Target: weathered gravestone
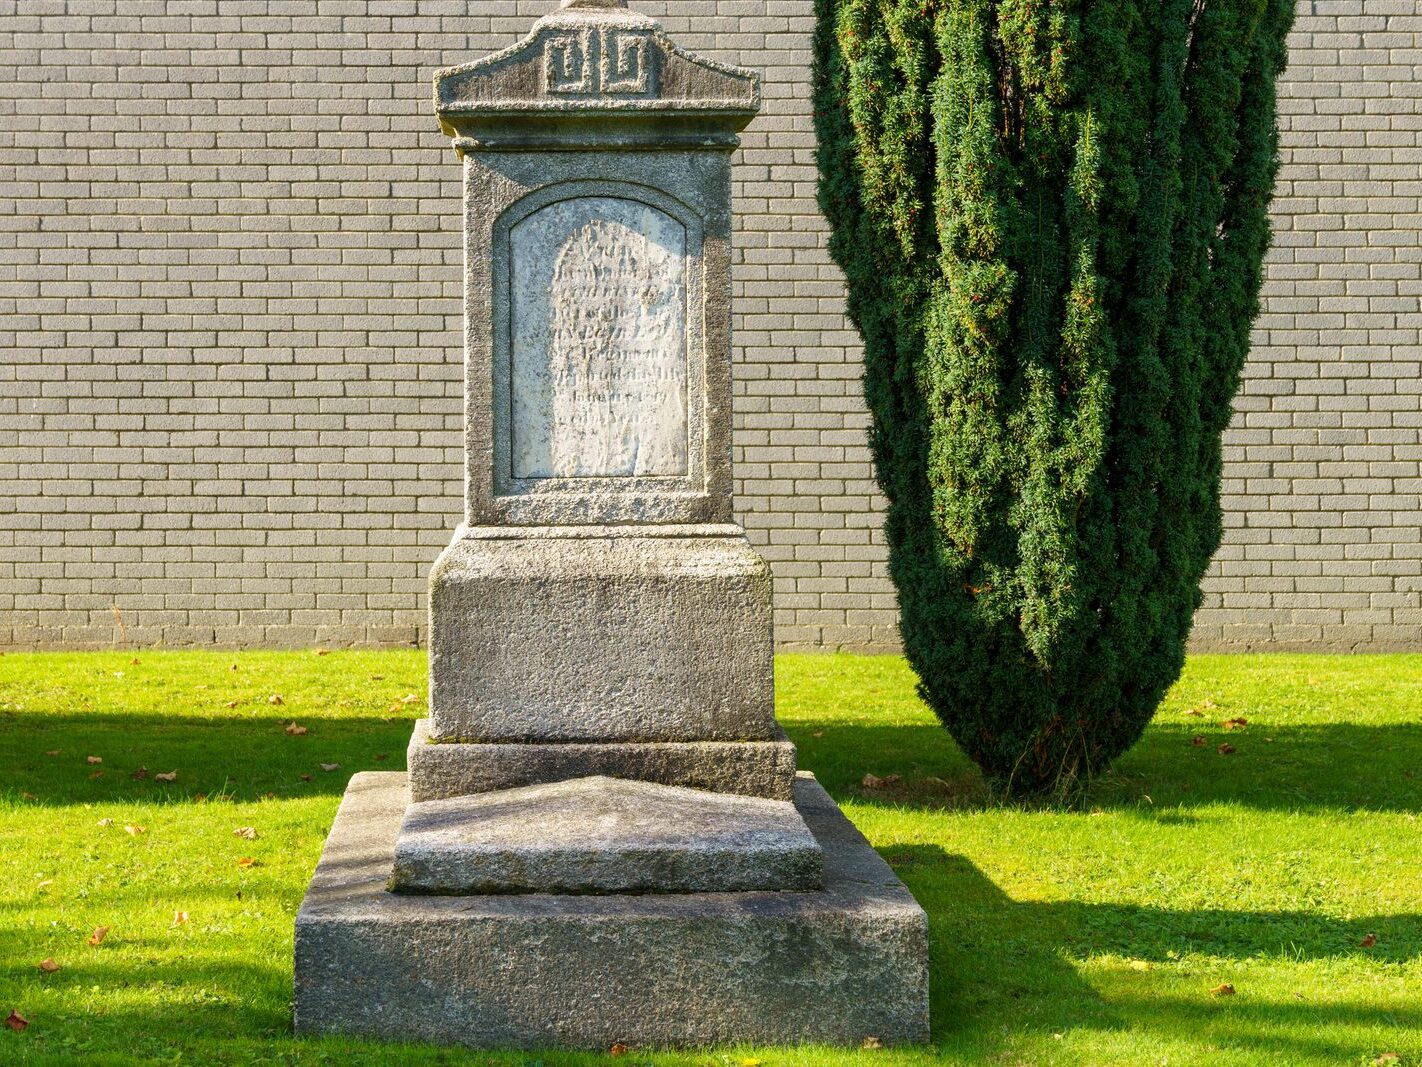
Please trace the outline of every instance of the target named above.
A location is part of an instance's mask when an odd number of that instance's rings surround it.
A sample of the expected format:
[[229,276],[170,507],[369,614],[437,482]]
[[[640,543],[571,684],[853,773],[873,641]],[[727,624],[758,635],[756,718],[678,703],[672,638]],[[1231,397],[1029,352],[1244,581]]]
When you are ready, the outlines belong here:
[[809,775],[796,775],[794,749],[773,721],[770,574],[732,518],[730,494],[730,164],[738,133],[759,109],[755,76],[679,52],[653,21],[626,11],[620,0],[568,0],[517,47],[436,76],[436,106],[465,163],[467,518],[431,573],[430,712],[411,739],[407,772],[354,776],[296,924],[296,1029],[487,1046],[691,1045],[722,1042],[915,1042],[927,1038],[926,922],[922,909]]

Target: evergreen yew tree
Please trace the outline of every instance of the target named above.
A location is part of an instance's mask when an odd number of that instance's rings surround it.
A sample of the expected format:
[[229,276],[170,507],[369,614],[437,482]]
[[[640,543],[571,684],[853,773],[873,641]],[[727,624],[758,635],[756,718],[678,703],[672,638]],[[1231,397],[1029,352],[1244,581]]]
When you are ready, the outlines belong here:
[[1274,85],[1283,65],[1294,0],[816,0],[815,100],[821,206],[833,229],[829,248],[847,277],[849,312],[864,337],[872,454],[888,506],[886,530],[905,646],[925,699],[992,782],[1012,794],[1070,791],[1134,743],[1181,669],[1202,575],[1221,537],[1220,450],[1256,313],[1277,152]]

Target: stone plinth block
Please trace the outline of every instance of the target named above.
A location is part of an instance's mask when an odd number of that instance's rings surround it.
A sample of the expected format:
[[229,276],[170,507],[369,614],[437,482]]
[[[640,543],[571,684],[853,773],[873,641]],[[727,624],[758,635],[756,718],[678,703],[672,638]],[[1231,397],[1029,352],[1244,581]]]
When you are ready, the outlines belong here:
[[926,916],[892,872],[811,778],[797,783],[797,805],[824,853],[824,888],[806,893],[736,893],[576,896],[543,894],[445,897],[388,893],[397,835],[409,797],[404,774],[366,773],[353,777],[296,923],[295,1026],[299,1034],[337,1034],[487,1047],[608,1049],[615,1041],[635,1046],[700,1046],[735,1042],[860,1044],[870,1035],[890,1044],[922,1042],[929,1036]]
[[822,852],[793,803],[597,776],[409,805],[397,840],[392,885],[398,891],[441,894],[719,892],[760,890],[803,891],[820,887]]
[[792,799],[796,765],[796,747],[779,731],[774,741],[611,742],[597,743],[432,743],[428,718],[417,721],[406,755],[412,800],[422,802],[587,776],[599,775],[781,800]]
[[635,527],[463,529],[434,565],[430,597],[430,715],[433,739],[481,742],[689,741],[774,740],[778,736],[773,716],[771,586],[768,568],[736,527],[691,527],[692,535],[639,533]]

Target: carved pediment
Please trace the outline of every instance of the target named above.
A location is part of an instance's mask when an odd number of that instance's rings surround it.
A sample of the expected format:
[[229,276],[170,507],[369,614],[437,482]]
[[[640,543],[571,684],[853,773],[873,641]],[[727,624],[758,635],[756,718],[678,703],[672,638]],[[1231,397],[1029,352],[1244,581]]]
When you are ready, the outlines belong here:
[[611,6],[570,6],[539,21],[528,38],[508,49],[464,65],[439,71],[435,78],[435,104],[443,124],[454,135],[475,136],[494,119],[496,127],[519,114],[531,121],[541,114],[564,125],[575,116],[604,114],[626,118],[681,115],[703,129],[711,120],[731,131],[742,128],[759,107],[758,79],[754,73],[696,57],[677,48],[654,20]]

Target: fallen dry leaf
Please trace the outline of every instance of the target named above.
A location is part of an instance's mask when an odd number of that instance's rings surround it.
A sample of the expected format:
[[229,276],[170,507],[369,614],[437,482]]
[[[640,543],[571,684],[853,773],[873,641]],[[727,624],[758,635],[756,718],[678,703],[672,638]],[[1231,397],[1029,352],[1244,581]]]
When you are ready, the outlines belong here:
[[225,707],[229,709],[233,709],[238,706],[238,702],[234,700],[226,703]]
[[103,777],[105,772],[103,770],[99,770],[88,775],[88,780],[93,780],[98,779]]
[[1369,933],[1362,939],[1360,943],[1362,947],[1369,948],[1374,947],[1378,941],[1378,936],[1374,933]]
[[384,679],[384,675],[375,674],[377,675],[371,675],[370,677],[372,681],[380,681]]
[[60,970],[60,966],[52,957],[48,957],[37,965],[38,969],[46,973],[53,973]]
[[194,691],[203,691],[208,690],[209,686],[205,684],[194,685]]
[[22,799],[30,801],[37,801],[38,799],[37,795],[30,793],[26,791],[22,791],[21,794]]
[[126,824],[123,828],[129,835],[136,837],[146,833],[146,827],[134,824]]
[[317,656],[324,656],[329,654],[329,649],[319,648],[314,651]]
[[1373,1062],[1374,1067],[1387,1067],[1387,1065],[1398,1064],[1402,1061],[1399,1054],[1395,1052],[1384,1052],[1377,1057]]
[[230,665],[229,670],[234,672],[238,670],[238,666],[235,662]]
[[256,866],[257,862],[253,857],[242,857],[237,860],[238,867],[245,870]]
[[271,705],[283,705],[284,701],[280,695],[276,694],[272,694],[268,699],[268,703]]
[[1209,990],[1213,996],[1233,996],[1236,992],[1235,987],[1229,983],[1223,983]]
[[388,759],[389,753],[378,753],[374,756],[376,761],[383,761]]
[[1229,731],[1246,728],[1248,723],[1247,719],[1243,717],[1237,717],[1225,720],[1220,724],[1225,730]]
[[302,774],[299,776],[301,781],[308,782],[312,781],[312,775],[308,774]]
[[54,880],[52,879],[45,879],[36,884],[36,889],[42,889],[52,885]]
[[1218,746],[1217,750],[1219,754],[1224,755],[1234,754],[1237,750],[1235,746],[1227,742],[1223,742]]
[[86,762],[90,765],[95,765],[102,764],[103,760],[102,757],[90,755],[86,757]]
[[4,1022],[7,1027],[12,1030],[18,1032],[24,1031],[29,1026],[29,1020],[22,1016],[16,1011],[12,1010]]
[[97,825],[101,827],[106,827],[114,825],[114,819],[105,817],[98,820]]
[[130,775],[132,779],[138,781],[142,781],[148,779],[150,773],[146,766],[142,766]]
[[140,660],[136,658],[130,660],[130,665],[135,665],[135,666],[140,664]]
[[170,783],[176,780],[178,774],[177,769],[169,772],[157,773],[154,775],[155,781],[168,782]]
[[420,698],[415,694],[411,693],[400,699],[400,703],[405,704],[409,704],[417,702]]
[[307,727],[299,725],[293,720],[290,724],[285,727],[285,733],[291,736],[306,736],[310,731]]
[[1218,706],[1211,700],[1207,699],[1202,702],[1202,707],[1208,709],[1212,709]]
[[52,750],[46,751],[45,755],[50,757],[54,757],[58,756],[62,754],[62,750],[55,749],[57,750]]
[[1184,715],[1195,717],[1203,717],[1203,712],[1197,709],[1190,708],[1184,711]]
[[865,788],[872,789],[880,789],[894,784],[900,781],[900,776],[896,774],[892,774],[882,777],[870,773],[866,773],[861,781],[861,785]]
[[609,1049],[609,1055],[613,1057],[618,1057],[626,1055],[629,1050],[627,1045],[619,1042],[612,1045]]
[[340,769],[340,763],[320,763],[319,765],[322,770],[326,772],[330,772]]
[[824,737],[824,733],[823,729],[818,731],[813,731],[811,736],[817,739]]
[[176,911],[174,915],[173,926],[178,926],[186,924],[189,920],[187,911]]
[[1197,735],[1192,738],[1191,743],[1194,747],[1204,747],[1207,743],[1207,739],[1202,735]]
[[93,932],[87,940],[87,944],[91,946],[98,946],[105,940],[111,929],[109,926],[100,926],[95,928]]
[[240,827],[234,830],[234,836],[248,840],[254,840],[258,838],[258,833],[255,827]]
[[867,1050],[884,1049],[884,1044],[879,1037],[870,1035],[864,1038],[861,1047]]

